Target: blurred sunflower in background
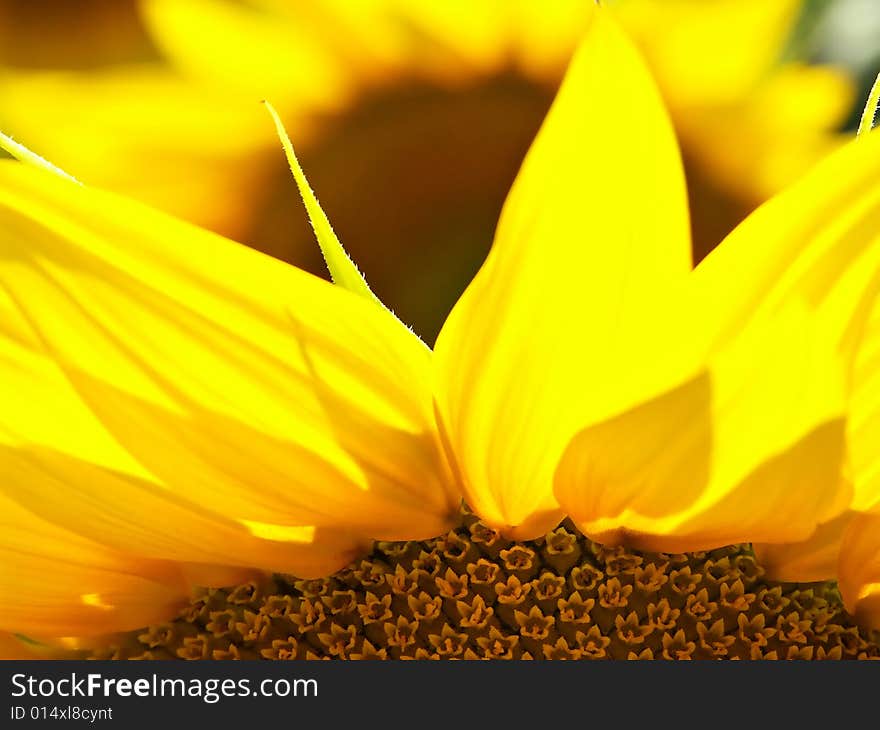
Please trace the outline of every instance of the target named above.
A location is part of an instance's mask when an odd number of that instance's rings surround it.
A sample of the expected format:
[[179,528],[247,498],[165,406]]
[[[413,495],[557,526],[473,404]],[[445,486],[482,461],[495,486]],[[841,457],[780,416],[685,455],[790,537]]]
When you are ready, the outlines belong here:
[[[257,101],[270,98],[295,136],[301,159],[343,239],[382,300],[432,343],[448,311],[484,259],[500,208],[518,166],[547,109],[590,10],[591,0],[451,2],[388,0],[297,2],[266,0],[150,0],[79,4],[76,12],[63,2],[42,3],[38,18],[30,2],[5,0],[5,70],[0,81],[0,124],[63,168],[76,169],[85,182],[124,192],[323,276],[323,265],[288,190],[287,172],[277,154],[277,143]],[[840,142],[840,128],[853,109],[853,82],[842,68],[806,63],[807,37],[820,15],[818,3],[799,0],[616,0],[608,3],[645,54],[673,117],[687,166],[696,259],[701,258],[754,207],[797,177]]]
[[[154,622],[186,605],[191,585],[228,587],[198,592],[178,620],[105,642],[95,656],[210,658],[606,658],[869,658],[880,653],[875,639],[845,616],[832,583],[803,586],[768,583],[746,540],[755,540],[773,571],[794,580],[840,579],[846,605],[867,625],[877,625],[875,402],[878,136],[847,145],[794,183],[795,168],[760,155],[753,192],[775,180],[785,190],[751,216],[693,273],[686,184],[673,128],[648,68],[609,14],[590,3],[551,30],[559,35],[580,17],[582,45],[504,205],[491,255],[447,319],[433,354],[355,278],[337,286],[128,199],[80,185],[6,139],[4,146],[30,164],[0,164],[2,232],[0,336],[6,416],[0,428],[3,500],[0,650],[28,653]],[[502,55],[529,79],[546,69],[507,36],[494,51],[501,14],[489,14],[467,45],[428,4],[421,8],[442,48],[495,78]],[[375,28],[363,85],[419,36],[384,5],[339,3],[339,28]],[[288,157],[332,272],[349,266],[289,147]],[[461,83],[461,75],[421,41],[421,76],[444,88]],[[757,26],[777,44],[797,8],[780,2]],[[250,79],[235,56],[213,89],[250,95]],[[796,156],[807,168],[831,142],[825,117]],[[732,93],[702,105],[706,116],[735,116],[742,100]],[[150,3],[151,12],[193,32],[171,4]],[[823,564],[789,559],[798,546],[833,556]],[[693,123],[698,105],[684,92],[680,115]],[[333,96],[330,76],[301,90]],[[770,126],[742,144],[760,151]],[[708,161],[721,186],[730,166]],[[276,571],[276,579],[247,582],[256,570]],[[674,58],[642,41],[646,56]],[[224,65],[218,55],[203,70],[208,77]]]

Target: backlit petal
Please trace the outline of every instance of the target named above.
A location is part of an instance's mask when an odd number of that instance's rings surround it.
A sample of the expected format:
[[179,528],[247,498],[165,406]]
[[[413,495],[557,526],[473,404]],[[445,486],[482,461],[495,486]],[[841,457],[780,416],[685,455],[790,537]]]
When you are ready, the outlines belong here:
[[32,329],[4,291],[0,289],[0,397],[6,409],[0,425],[0,462],[3,476],[0,492],[50,521],[95,538],[120,551],[153,558],[171,558],[193,564],[185,570],[191,582],[200,585],[231,585],[248,579],[247,574],[226,571],[226,566],[258,566],[263,569],[291,572],[309,577],[326,575],[347,564],[364,545],[364,541],[343,529],[310,529],[272,539],[264,530],[213,511],[209,505],[192,502],[159,481],[125,450],[83,400],[59,366],[48,357]]
[[[428,350],[388,312],[364,299],[251,250],[115,196],[84,188],[17,163],[0,165],[0,282],[37,337],[63,378],[76,391],[64,413],[47,407],[51,418],[92,419],[80,433],[62,419],[52,425],[36,420],[25,404],[4,414],[3,424],[14,440],[7,468],[23,469],[22,454],[61,482],[74,482],[86,494],[93,464],[103,470],[123,504],[129,498],[142,509],[152,510],[156,491],[223,518],[261,538],[308,543],[311,533],[333,530],[383,539],[426,537],[445,531],[460,499],[448,476],[433,417]],[[42,374],[35,377],[34,392],[41,389]],[[105,431],[90,428],[96,419]]]
[[656,358],[649,372],[630,373],[619,363],[620,380],[607,383],[610,401],[619,389],[622,403],[634,392],[633,379],[658,384],[679,379],[678,388],[664,388],[653,398],[618,410],[613,418],[588,426],[571,444],[557,474],[557,497],[581,528],[601,541],[624,540],[649,549],[691,550],[743,541],[788,542],[809,539],[818,524],[832,520],[849,507],[853,489],[844,475],[846,411],[851,382],[850,371],[875,291],[880,252],[880,139],[851,144],[824,162],[808,177],[752,214],[698,269],[667,309],[658,306],[657,325],[635,335]]
[[634,50],[604,11],[594,9],[590,26],[555,103],[527,157],[505,205],[490,256],[453,311],[437,341],[437,403],[446,434],[462,473],[468,501],[486,522],[524,538],[544,533],[561,516],[552,493],[552,473],[572,425],[572,399],[606,387],[596,375],[608,351],[631,347],[618,336],[621,326],[662,297],[671,283],[685,277],[690,269],[690,249],[684,184],[675,138],[650,77]]

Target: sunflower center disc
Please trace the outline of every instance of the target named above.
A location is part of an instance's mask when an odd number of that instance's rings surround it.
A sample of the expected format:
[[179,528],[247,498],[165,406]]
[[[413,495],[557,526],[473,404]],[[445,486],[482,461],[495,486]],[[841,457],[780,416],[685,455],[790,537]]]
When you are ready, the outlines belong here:
[[567,523],[535,542],[510,542],[468,514],[460,527],[442,537],[422,542],[378,543],[372,555],[329,578],[309,581],[280,575],[262,585],[250,583],[227,590],[200,590],[178,619],[132,635],[127,643],[96,653],[97,658],[181,659],[484,659],[856,659],[880,658],[880,637],[851,623],[832,584],[783,584],[766,581],[748,545],[735,545],[703,553],[676,554],[646,553],[604,547],[585,538]]

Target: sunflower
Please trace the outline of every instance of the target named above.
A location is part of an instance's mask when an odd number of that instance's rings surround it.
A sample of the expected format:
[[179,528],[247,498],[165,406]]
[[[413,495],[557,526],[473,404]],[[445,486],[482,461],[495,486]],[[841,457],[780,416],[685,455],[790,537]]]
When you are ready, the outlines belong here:
[[[295,2],[268,0],[143,0],[140,5],[144,34],[152,41],[154,57],[77,72],[10,70],[3,84],[0,122],[65,168],[77,169],[85,181],[127,194],[318,273],[323,270],[307,229],[287,201],[286,178],[256,99],[272,99],[288,127],[296,130],[299,151],[336,223],[382,298],[431,343],[458,295],[482,262],[507,188],[546,110],[591,10],[592,0],[448,2],[394,0]],[[694,248],[699,259],[754,207],[800,175],[841,141],[837,131],[851,108],[851,81],[841,70],[782,60],[783,50],[803,7],[801,0],[618,0],[610,4],[641,46],[659,83],[683,146],[690,185]],[[33,119],[56,119],[50,130]]]
[[[604,10],[592,9],[583,42],[505,204],[491,254],[445,323],[433,353],[371,294],[342,250],[286,143],[289,159],[337,285],[114,194],[86,187],[7,142],[5,147],[32,164],[0,164],[3,400],[1,495],[28,518],[102,547],[102,582],[77,581],[70,597],[84,621],[61,632],[70,603],[42,600],[41,584],[24,581],[16,597],[20,606],[38,605],[26,633],[44,641],[82,631],[101,634],[103,611],[119,616],[106,632],[143,625],[145,617],[125,606],[171,607],[155,597],[159,567],[175,566],[184,583],[227,587],[257,570],[298,577],[274,592],[256,583],[198,595],[179,625],[155,625],[136,640],[189,657],[259,655],[365,657],[478,656],[563,657],[734,655],[800,658],[876,653],[877,644],[840,616],[832,591],[759,586],[760,567],[744,543],[789,544],[804,541],[857,504],[866,465],[849,477],[870,430],[849,429],[851,413],[874,408],[858,359],[869,358],[880,246],[876,236],[880,137],[872,135],[846,146],[746,219],[717,250],[692,270],[686,187],[673,128],[641,56]],[[46,571],[28,536],[7,529],[0,536],[16,576]],[[842,594],[862,599],[877,579],[860,564],[855,585],[844,555],[873,551],[862,544],[841,553]],[[52,566],[56,572],[93,566],[91,560],[72,560]],[[0,631],[24,633],[3,611]],[[351,566],[375,539],[377,553]],[[148,583],[116,581],[114,570]]]

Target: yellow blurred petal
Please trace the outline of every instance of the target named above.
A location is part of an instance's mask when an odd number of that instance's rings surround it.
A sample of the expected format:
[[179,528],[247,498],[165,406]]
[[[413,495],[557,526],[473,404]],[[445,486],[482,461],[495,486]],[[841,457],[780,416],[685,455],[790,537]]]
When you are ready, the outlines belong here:
[[278,20],[295,32],[304,28],[321,39],[321,48],[332,51],[334,58],[343,64],[347,75],[363,84],[382,84],[395,77],[426,77],[438,82],[458,83],[476,75],[490,73],[507,61],[510,36],[510,7],[506,0],[484,0],[479,3],[457,0],[438,3],[433,0],[320,0],[316,2],[288,2],[284,0],[257,0],[260,5],[274,12]]
[[645,53],[673,117],[686,160],[700,179],[708,180],[729,198],[727,206],[742,206],[741,216],[791,183],[846,139],[839,131],[851,113],[856,84],[844,68],[783,61],[783,50],[804,3],[798,0],[616,0],[614,7]]
[[843,71],[835,68],[788,64],[764,80],[739,103],[725,106],[707,106],[697,109],[685,109],[676,118],[676,126],[691,159],[723,186],[750,205],[757,205],[802,176],[820,159],[833,151],[846,141],[846,136],[838,132],[849,114],[855,94],[854,83]]
[[855,84],[845,69],[829,66],[814,66],[791,62],[780,68],[757,88],[749,100],[753,123],[761,121],[780,135],[785,132],[796,137],[821,131],[834,131],[844,124],[851,110],[855,95]]
[[430,391],[430,352],[388,312],[368,301],[268,257],[118,197],[78,186],[17,163],[0,165],[0,281],[84,406],[107,432],[73,432],[69,423],[37,424],[24,405],[4,415],[4,426],[16,439],[9,463],[23,469],[29,460],[62,482],[70,481],[86,492],[96,466],[103,470],[106,488],[131,497],[144,510],[152,510],[157,487],[164,487],[171,497],[243,526],[252,523],[333,530],[379,539],[423,538],[444,532],[457,511],[459,496],[448,474],[435,426]]
[[[625,541],[649,549],[693,550],[743,541],[780,543],[807,540],[819,524],[833,519],[849,507],[853,489],[845,476],[845,421],[851,384],[850,371],[876,289],[880,252],[880,137],[851,144],[821,164],[812,174],[755,212],[701,264],[667,309],[658,305],[655,324],[633,334],[645,348],[645,360],[654,353],[649,374],[618,364],[619,379],[605,383],[609,398],[620,391],[620,404],[633,400],[609,420],[588,425],[570,445],[557,473],[556,495],[582,530],[602,541]],[[679,386],[660,389],[652,399],[634,400],[641,379],[645,394],[666,380]]]
[[728,104],[741,98],[778,59],[802,4],[802,0],[620,0],[613,5],[627,31],[633,35],[646,55],[653,72],[671,105],[678,107]]
[[[87,73],[65,72],[10,73],[0,77],[0,97],[4,98],[0,119],[5,130],[86,184],[112,189],[229,235],[238,235],[247,227],[251,214],[251,199],[243,192],[263,184],[263,169],[253,161],[263,154],[277,155],[275,135],[255,94],[234,94],[230,89],[196,86],[147,66],[110,68]],[[310,128],[297,118],[298,136],[305,136]],[[53,119],[53,124],[35,124],[36,119]]]
[[[349,81],[342,72],[327,45],[303,23],[280,23],[274,14],[228,0],[189,0],[183,3],[172,0],[143,0],[141,4],[143,18],[151,30],[153,40],[174,65],[196,81],[252,94],[254,103],[261,98],[295,98],[298,104],[332,107],[345,96]],[[304,4],[302,12],[309,12]]]
[[171,563],[130,558],[46,522],[0,494],[0,631],[19,633],[35,639],[77,635],[95,635],[134,629],[173,617],[187,601],[188,590],[178,569]]
[[505,5],[513,16],[513,43],[519,66],[532,78],[556,80],[560,76],[584,32],[591,13],[590,3],[583,0],[556,0],[551,3],[536,3],[531,0],[508,0]]
[[[441,49],[447,65],[458,59],[471,73],[479,72],[489,73],[503,62],[510,34],[508,26],[510,11],[506,0],[485,0],[475,3],[465,0],[448,0],[440,4],[433,0],[398,0],[392,3],[386,2],[387,12],[395,14],[401,27],[409,28],[414,35]],[[424,63],[424,59],[418,59],[419,54],[429,57],[429,53],[418,53],[418,49],[412,47],[415,63]]]
[[875,629],[880,629],[880,513],[875,512],[858,516],[847,528],[842,544],[838,572],[838,581],[842,597],[847,610],[855,616],[857,620]]
[[[425,37],[409,31],[405,0],[318,0],[314,2],[292,2],[288,0],[252,0],[252,4],[270,13],[271,21],[284,30],[285,37],[289,40],[305,36],[308,40],[302,44],[304,52],[310,50],[310,42],[317,38],[321,52],[332,53],[332,58],[343,65],[346,74],[351,79],[370,81],[381,79],[387,74],[397,72],[410,58],[413,51],[425,51]],[[400,18],[398,6],[403,2],[404,16]],[[161,4],[174,5],[173,0],[158,0]],[[187,53],[185,48],[186,38],[181,36],[183,54]],[[157,0],[142,0],[150,4]]]
[[594,9],[592,22],[554,105],[527,158],[506,203],[490,256],[451,314],[436,343],[437,403],[447,439],[461,469],[468,502],[488,523],[521,537],[536,537],[559,519],[560,513],[552,492],[552,474],[578,414],[572,403],[584,391],[600,391],[606,386],[595,376],[607,351],[632,346],[618,337],[621,326],[664,297],[664,291],[690,271],[690,247],[684,182],[674,135],[650,76],[635,52],[605,12]]

